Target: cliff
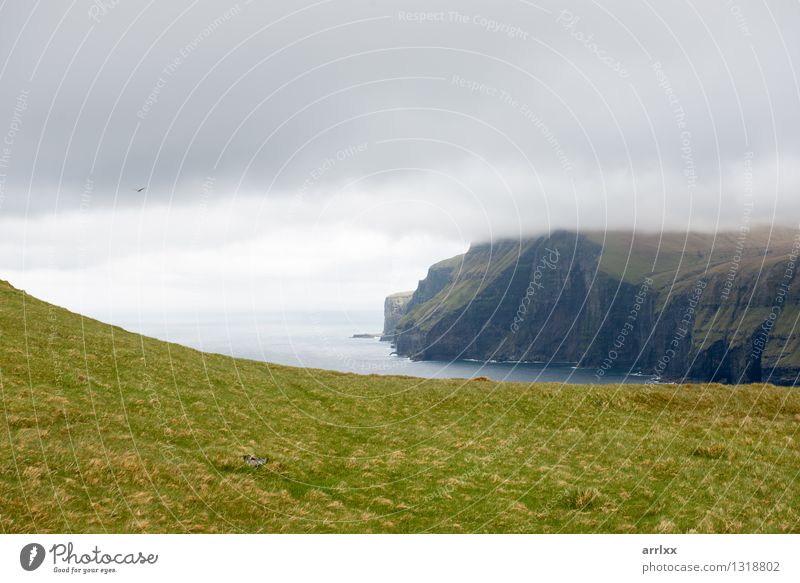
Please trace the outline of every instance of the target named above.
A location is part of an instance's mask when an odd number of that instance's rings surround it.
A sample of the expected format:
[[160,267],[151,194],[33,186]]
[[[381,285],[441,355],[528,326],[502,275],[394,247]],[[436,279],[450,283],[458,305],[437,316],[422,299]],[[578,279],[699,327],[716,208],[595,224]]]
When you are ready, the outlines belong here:
[[529,239],[473,245],[467,253],[433,265],[406,304],[396,328],[396,352],[417,359],[464,359],[563,362],[594,368],[599,379],[611,368],[626,368],[667,379],[717,381],[733,383],[767,381],[777,384],[794,384],[800,371],[800,334],[795,326],[800,314],[800,278],[795,277],[800,239],[790,230],[755,230],[720,234],[645,234],[629,232],[584,233],[562,232]]
[[386,298],[384,304],[384,327],[381,341],[393,341],[396,327],[402,317],[406,312],[406,306],[414,291],[407,291],[405,292],[399,292],[391,295]]

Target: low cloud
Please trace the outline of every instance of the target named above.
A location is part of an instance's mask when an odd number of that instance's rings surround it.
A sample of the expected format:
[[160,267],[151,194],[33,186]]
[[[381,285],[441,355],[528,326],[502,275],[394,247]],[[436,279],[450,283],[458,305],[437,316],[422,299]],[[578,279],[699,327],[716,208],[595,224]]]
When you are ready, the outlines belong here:
[[31,6],[4,7],[0,28],[0,198],[0,275],[42,296],[97,315],[115,310],[215,309],[221,300],[237,308],[307,308],[316,296],[333,306],[378,306],[385,293],[413,287],[431,263],[466,249],[470,242],[527,235],[557,229],[727,230],[747,224],[795,224],[800,216],[800,134],[800,93],[792,58],[800,48],[790,24],[797,21],[798,6],[674,5],[574,2],[567,3],[404,2],[387,5],[347,0],[299,6],[291,2],[206,4],[179,2],[148,8],[120,2],[100,10],[94,1],[43,11]]

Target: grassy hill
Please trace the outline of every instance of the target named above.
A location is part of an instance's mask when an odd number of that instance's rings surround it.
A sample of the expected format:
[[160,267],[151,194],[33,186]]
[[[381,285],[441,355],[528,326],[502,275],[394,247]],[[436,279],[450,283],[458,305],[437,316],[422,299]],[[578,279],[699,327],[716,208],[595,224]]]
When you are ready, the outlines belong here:
[[713,233],[690,232],[686,233],[674,232],[644,233],[636,231],[617,231],[587,232],[586,237],[603,248],[599,269],[608,274],[633,283],[639,282],[646,276],[652,277],[658,287],[665,288],[678,284],[687,277],[717,270],[726,273],[734,256],[741,255],[740,271],[744,273],[754,273],[761,269],[764,258],[785,257],[791,250],[797,231],[787,227],[753,227],[747,232],[732,231]]
[[[129,333],[39,301],[0,281],[0,532],[800,532],[800,392],[771,386],[584,386],[363,376],[285,367],[213,355]],[[267,455],[270,463],[258,469],[244,465],[242,454]]]

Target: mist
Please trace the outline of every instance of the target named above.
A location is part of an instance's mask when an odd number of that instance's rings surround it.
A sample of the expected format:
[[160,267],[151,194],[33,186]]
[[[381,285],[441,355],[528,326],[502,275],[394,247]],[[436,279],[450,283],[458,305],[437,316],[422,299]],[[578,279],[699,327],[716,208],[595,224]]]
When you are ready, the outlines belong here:
[[5,5],[0,12],[0,277],[45,299],[100,318],[126,312],[252,310],[379,309],[385,294],[414,287],[431,263],[464,251],[473,243],[558,230],[722,231],[758,225],[799,227],[800,215],[800,91],[794,66],[800,42],[790,25],[798,19],[798,5],[679,4],[480,2],[344,2],[219,3],[175,2],[162,6],[95,1],[53,6]]

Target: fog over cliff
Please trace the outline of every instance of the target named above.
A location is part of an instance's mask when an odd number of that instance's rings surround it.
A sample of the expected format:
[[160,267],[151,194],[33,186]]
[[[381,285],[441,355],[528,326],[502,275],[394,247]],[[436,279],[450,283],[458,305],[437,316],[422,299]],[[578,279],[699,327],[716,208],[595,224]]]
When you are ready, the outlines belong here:
[[215,2],[181,1],[157,4],[81,0],[71,4],[5,3],[0,12],[0,276],[45,299],[97,316],[129,311],[370,308],[380,312],[385,294],[414,287],[433,262],[464,251],[470,243],[558,229],[735,230],[757,224],[797,226],[800,215],[800,89],[796,69],[800,40],[793,29],[800,16],[798,3],[714,3],[466,1]]

